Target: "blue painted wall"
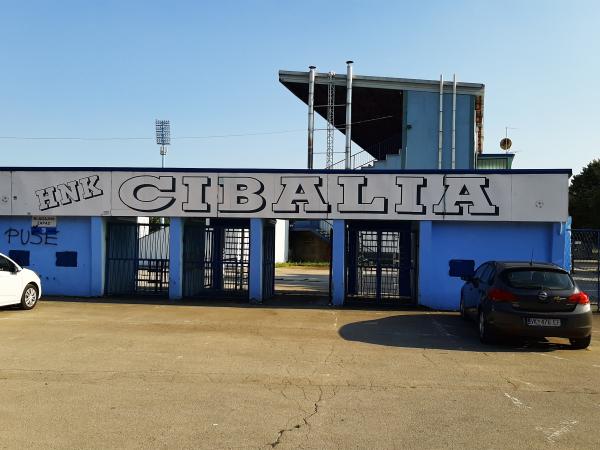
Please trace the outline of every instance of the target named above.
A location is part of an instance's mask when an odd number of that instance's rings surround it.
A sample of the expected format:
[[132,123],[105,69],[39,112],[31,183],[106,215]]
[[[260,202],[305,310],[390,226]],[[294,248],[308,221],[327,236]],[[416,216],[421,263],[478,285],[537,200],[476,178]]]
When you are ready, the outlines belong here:
[[106,252],[106,229],[107,227],[105,218],[97,217],[90,217],[90,232],[91,248],[90,263],[91,277],[90,296],[101,296],[104,294],[105,274]]
[[459,305],[460,290],[464,282],[458,278],[448,277],[448,263],[450,259],[475,259],[476,266],[488,260],[529,260],[533,250],[533,259],[537,261],[550,262],[569,268],[568,249],[570,242],[570,236],[567,226],[560,223],[476,222],[437,222],[425,221],[420,223],[419,240],[419,304],[437,309],[448,310],[457,310]]
[[[404,169],[437,169],[438,159],[439,103],[439,93],[431,92],[406,91],[406,124],[412,127],[406,131],[406,143],[402,163]],[[474,143],[474,96],[461,94],[457,96],[456,127],[456,169],[473,169]],[[451,169],[452,105],[452,94],[445,93],[444,97],[442,169]]]
[[346,225],[345,220],[335,219],[337,220],[333,220],[333,231],[332,268],[331,266],[332,276],[331,281],[332,303],[337,306],[343,304],[345,299],[346,289]]
[[249,261],[249,296],[250,302],[262,302],[263,298],[263,279],[264,259],[263,246],[265,219],[253,218],[250,221],[250,238]]
[[169,298],[173,300],[181,299],[183,295],[183,244],[184,222],[182,218],[179,217],[175,218],[170,218],[169,235]]
[[[534,260],[552,262],[568,269],[570,265],[570,223],[465,222],[421,221],[419,227],[418,303],[435,309],[452,310],[458,309],[460,289],[463,283],[460,279],[448,277],[448,263],[450,259],[474,259],[477,265],[491,259],[517,259],[530,260],[532,249]],[[96,296],[103,295],[104,283],[105,239],[106,221],[100,217],[58,217],[58,233],[54,236],[35,236],[31,234],[31,217],[2,217],[0,221],[0,252],[7,254],[12,250],[26,250],[30,252],[30,268],[41,276],[45,295]],[[341,220],[334,220],[333,259],[333,303],[339,305],[343,303],[345,295],[345,222]],[[262,219],[251,219],[250,272],[250,298],[260,302],[262,296],[262,231],[264,224]],[[182,227],[181,219],[174,219],[170,236],[172,249],[178,249],[171,254],[173,283],[170,289],[170,298],[181,298],[181,261]],[[56,252],[77,252],[77,267],[56,267]]]
[[[94,249],[94,264],[92,264],[92,241],[91,237],[92,223],[92,217],[58,217],[57,222],[57,234],[53,236],[35,236],[31,234],[31,217],[0,217],[0,252],[8,255],[10,250],[30,250],[30,264],[28,268],[34,271],[40,276],[44,295],[94,296],[102,294],[95,291],[98,287],[98,281],[91,282],[93,278],[97,280],[98,272],[101,268],[98,259],[98,249]],[[77,252],[77,267],[56,267],[56,252],[72,251]],[[101,227],[97,222],[96,227],[96,235],[101,231]],[[96,240],[96,246],[101,244],[101,238]]]

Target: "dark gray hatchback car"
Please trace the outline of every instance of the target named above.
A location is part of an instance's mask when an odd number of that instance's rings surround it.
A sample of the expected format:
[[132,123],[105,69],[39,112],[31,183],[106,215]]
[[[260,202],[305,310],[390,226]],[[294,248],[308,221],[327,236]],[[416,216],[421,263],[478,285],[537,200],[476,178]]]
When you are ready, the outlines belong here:
[[480,340],[485,343],[496,341],[500,336],[527,337],[559,337],[568,338],[573,348],[586,349],[591,342],[592,324],[592,315],[589,298],[584,292],[579,289],[568,272],[558,266],[547,263],[528,262],[488,261],[479,266],[475,272],[461,276],[465,283],[461,290],[460,309],[462,317],[473,317],[478,321]]

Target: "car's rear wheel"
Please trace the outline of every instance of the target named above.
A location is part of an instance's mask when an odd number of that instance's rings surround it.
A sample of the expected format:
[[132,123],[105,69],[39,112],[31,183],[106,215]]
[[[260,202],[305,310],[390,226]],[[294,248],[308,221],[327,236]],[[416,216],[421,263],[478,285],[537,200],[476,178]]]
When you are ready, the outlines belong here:
[[584,338],[576,339],[570,339],[570,343],[572,348],[575,349],[584,349],[588,347],[590,345],[591,341],[591,335]]
[[460,306],[459,308],[461,317],[466,320],[467,318],[467,316],[464,305],[464,300],[462,295],[461,294],[460,302]]
[[35,307],[37,303],[38,299],[38,292],[37,288],[34,284],[30,283],[31,284],[27,284],[23,292],[21,300],[20,307],[25,310],[29,310]]
[[479,311],[479,317],[478,324],[480,341],[485,344],[491,344],[495,342],[495,337],[489,328],[489,327],[485,313],[483,311]]

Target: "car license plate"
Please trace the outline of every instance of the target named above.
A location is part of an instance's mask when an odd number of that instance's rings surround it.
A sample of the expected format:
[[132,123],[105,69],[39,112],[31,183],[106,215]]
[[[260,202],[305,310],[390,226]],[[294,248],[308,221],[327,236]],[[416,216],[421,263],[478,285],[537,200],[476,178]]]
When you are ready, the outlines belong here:
[[527,318],[527,325],[530,326],[553,327],[558,327],[562,324],[560,319],[556,319],[534,318]]

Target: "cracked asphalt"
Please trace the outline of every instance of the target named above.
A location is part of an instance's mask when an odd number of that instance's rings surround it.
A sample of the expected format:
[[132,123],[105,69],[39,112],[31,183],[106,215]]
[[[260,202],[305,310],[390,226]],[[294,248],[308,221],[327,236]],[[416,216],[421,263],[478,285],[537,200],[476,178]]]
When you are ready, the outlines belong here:
[[[120,448],[246,448],[250,449],[445,448],[598,448],[598,417],[600,413],[600,344],[595,338],[589,351],[572,351],[563,339],[496,346],[480,346],[474,324],[464,324],[456,314],[425,311],[389,311],[240,305],[188,305],[46,301],[31,311],[0,308],[0,448],[93,449]],[[600,338],[600,318],[595,316],[595,333]]]

